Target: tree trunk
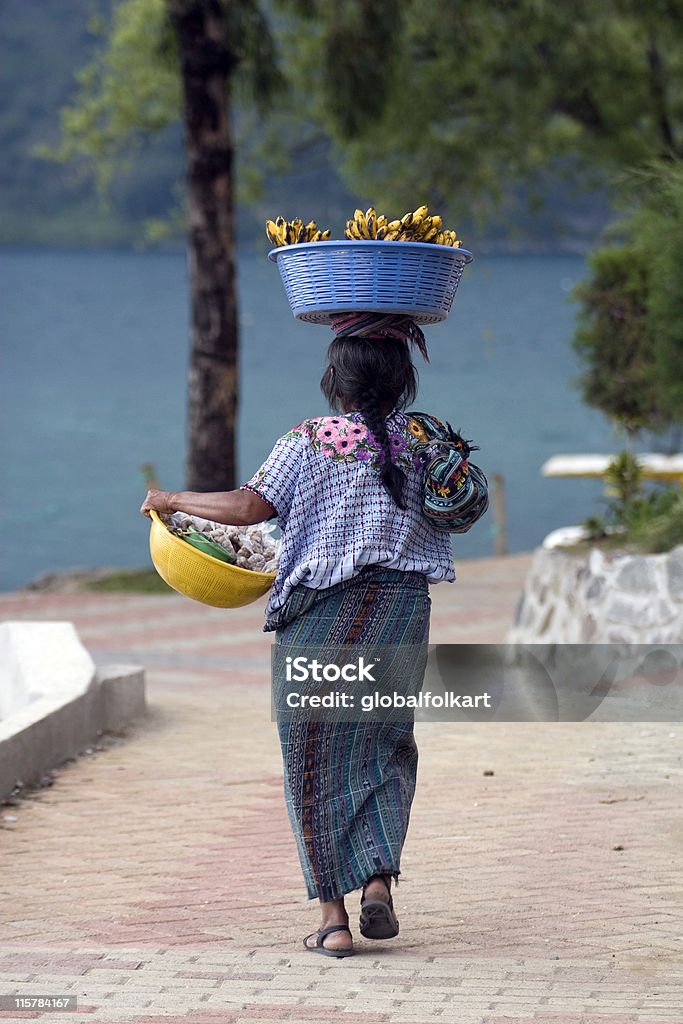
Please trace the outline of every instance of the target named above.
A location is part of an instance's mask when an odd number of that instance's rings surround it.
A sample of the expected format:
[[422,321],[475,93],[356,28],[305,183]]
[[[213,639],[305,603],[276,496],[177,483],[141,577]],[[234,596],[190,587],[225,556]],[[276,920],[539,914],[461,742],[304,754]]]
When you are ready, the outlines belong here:
[[187,167],[188,261],[191,295],[191,346],[188,389],[188,445],[186,465],[186,488],[198,491],[229,490],[235,486],[238,367],[238,325],[236,292],[233,181],[233,150],[230,111],[230,80],[237,61],[229,46],[221,0],[166,0],[178,44],[184,104],[184,123]]

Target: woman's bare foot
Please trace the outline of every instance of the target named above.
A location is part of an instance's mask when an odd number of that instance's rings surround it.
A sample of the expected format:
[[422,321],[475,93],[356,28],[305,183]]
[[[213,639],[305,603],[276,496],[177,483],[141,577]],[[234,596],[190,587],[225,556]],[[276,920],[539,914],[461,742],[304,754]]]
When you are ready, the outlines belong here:
[[[322,918],[319,931],[334,925],[342,925],[348,927],[349,918],[342,899],[321,903]],[[330,934],[323,939],[323,947],[327,949],[348,950],[353,949],[353,939],[350,931],[338,931]],[[316,932],[305,944],[310,948],[314,948],[318,937]]]
[[381,900],[389,903],[391,879],[390,875],[375,875],[369,880],[364,889],[362,899],[365,900]]
[[360,932],[363,937],[371,939],[386,939],[393,938],[399,934],[399,923],[393,907],[393,902],[390,890],[392,876],[388,874],[372,876],[365,885],[361,897],[360,924]]

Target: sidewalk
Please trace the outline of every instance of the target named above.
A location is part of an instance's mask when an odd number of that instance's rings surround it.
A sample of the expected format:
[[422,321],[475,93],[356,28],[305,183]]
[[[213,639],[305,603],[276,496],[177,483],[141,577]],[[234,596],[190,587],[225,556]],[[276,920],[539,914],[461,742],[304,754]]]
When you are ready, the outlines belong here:
[[[232,612],[208,609],[178,597],[0,594],[0,619],[69,619],[99,662],[136,661],[147,668],[149,718],[59,771],[54,785],[0,810],[0,993],[78,994],[78,1013],[0,1012],[0,1020],[154,1024],[404,1024],[522,1024],[683,1024],[683,949],[681,845],[681,727],[663,724],[575,723],[420,723],[416,729],[421,755],[417,793],[395,901],[402,925],[399,939],[384,943],[365,941],[357,933],[358,893],[347,899],[358,955],[343,961],[304,953],[300,938],[317,927],[317,903],[307,901],[284,804],[279,749],[269,701],[269,646],[273,637],[261,632],[263,603]],[[459,562],[457,583],[433,588],[432,642],[503,642],[530,557]]]

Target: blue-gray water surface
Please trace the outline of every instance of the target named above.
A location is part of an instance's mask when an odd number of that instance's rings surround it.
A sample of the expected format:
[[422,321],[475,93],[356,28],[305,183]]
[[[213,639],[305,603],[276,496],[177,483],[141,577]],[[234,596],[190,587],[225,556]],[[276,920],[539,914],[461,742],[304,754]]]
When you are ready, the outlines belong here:
[[[93,566],[139,566],[148,564],[148,523],[137,512],[145,492],[140,464],[153,463],[163,488],[183,489],[186,379],[188,348],[188,294],[185,258],[176,253],[13,251],[1,252],[3,369],[0,381],[2,492],[0,515],[2,539],[1,589],[17,588],[43,572]],[[576,309],[568,297],[571,286],[584,274],[584,260],[571,256],[507,256],[477,259],[466,272],[448,321],[425,329],[432,361],[426,366],[417,355],[421,386],[416,408],[434,412],[481,446],[472,458],[489,474],[501,473],[505,483],[507,545],[511,553],[533,549],[553,528],[579,522],[598,507],[600,482],[542,478],[541,463],[555,453],[615,451],[621,446],[604,417],[584,406],[572,382],[579,372],[570,347]],[[278,436],[302,419],[328,411],[318,388],[330,329],[296,322],[290,312],[276,268],[263,257],[245,253],[238,261],[242,333],[239,472],[242,482],[257,468]],[[493,519],[490,513],[467,534],[454,538],[455,560],[494,553]]]

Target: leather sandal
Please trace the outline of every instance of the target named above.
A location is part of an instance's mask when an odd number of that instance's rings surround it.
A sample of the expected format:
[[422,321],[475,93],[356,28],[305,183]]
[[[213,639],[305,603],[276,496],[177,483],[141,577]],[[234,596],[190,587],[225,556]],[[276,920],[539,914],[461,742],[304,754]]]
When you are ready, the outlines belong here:
[[[337,958],[349,957],[355,953],[355,949],[334,949],[324,947],[323,942],[326,936],[332,933],[340,931],[347,931],[351,935],[351,931],[347,926],[339,925],[334,925],[324,929],[320,929],[310,934],[304,938],[303,943],[305,947],[309,952]],[[317,936],[316,942],[315,946],[308,945],[308,940],[314,936]]]
[[364,937],[371,939],[386,939],[396,937],[399,933],[399,922],[394,911],[393,900],[389,887],[382,875],[372,877],[381,877],[390,896],[387,901],[374,899],[370,900],[365,899],[365,893],[368,882],[364,888],[361,899],[360,932]]

